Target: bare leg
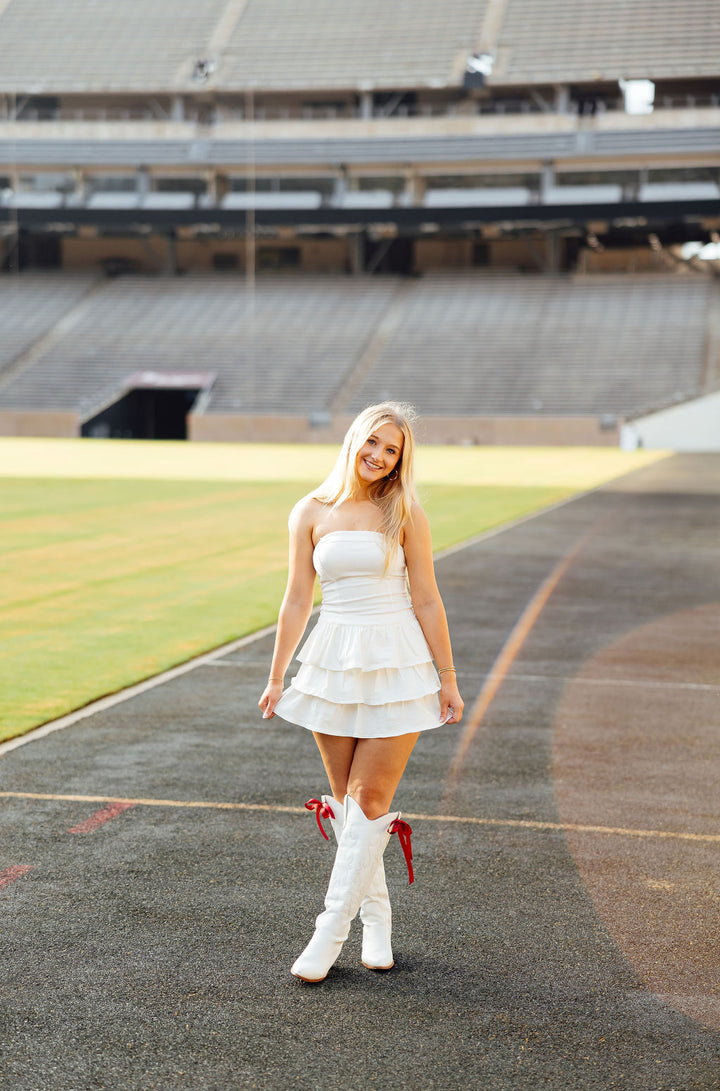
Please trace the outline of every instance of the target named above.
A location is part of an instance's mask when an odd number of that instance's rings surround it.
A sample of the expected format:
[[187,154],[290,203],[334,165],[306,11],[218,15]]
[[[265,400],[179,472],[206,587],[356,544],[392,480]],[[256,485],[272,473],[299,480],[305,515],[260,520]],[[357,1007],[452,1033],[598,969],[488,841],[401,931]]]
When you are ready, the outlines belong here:
[[341,803],[347,792],[348,778],[358,740],[354,738],[339,737],[313,732],[330,784],[332,796]]
[[351,795],[371,820],[389,812],[393,797],[419,734],[415,733],[390,738],[368,739],[351,739],[314,733],[330,783],[333,797],[342,802],[346,793]]
[[395,793],[419,733],[420,732],[388,738],[368,739],[347,738],[314,733],[329,780],[333,797],[342,802],[346,793],[352,796],[370,820],[388,813]]
[[338,848],[325,901],[325,911],[317,917],[315,932],[307,947],[293,965],[291,973],[302,980],[315,982],[322,981],[339,954],[356,912],[360,909],[363,922],[363,962],[369,969],[388,970],[394,965],[391,943],[391,912],[382,862],[382,855],[390,835],[390,805],[419,733],[384,739],[349,739],[314,733],[330,781],[334,798],[338,800],[348,797],[342,818],[343,824],[338,836]]
[[396,737],[358,740],[349,774],[347,792],[360,806],[368,819],[372,820],[388,813],[409,758],[420,733],[416,732]]

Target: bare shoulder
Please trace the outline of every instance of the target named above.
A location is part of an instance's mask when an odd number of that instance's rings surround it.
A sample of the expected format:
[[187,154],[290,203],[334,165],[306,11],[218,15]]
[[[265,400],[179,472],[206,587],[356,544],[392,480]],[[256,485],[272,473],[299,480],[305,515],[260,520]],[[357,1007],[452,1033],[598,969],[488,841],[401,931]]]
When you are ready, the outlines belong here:
[[428,518],[422,506],[416,501],[414,501],[411,508],[411,520],[404,526],[405,541],[411,541],[422,540],[429,536],[430,532],[430,526]]
[[301,536],[312,535],[317,520],[325,506],[311,494],[307,494],[295,504],[290,514],[288,523],[291,533]]

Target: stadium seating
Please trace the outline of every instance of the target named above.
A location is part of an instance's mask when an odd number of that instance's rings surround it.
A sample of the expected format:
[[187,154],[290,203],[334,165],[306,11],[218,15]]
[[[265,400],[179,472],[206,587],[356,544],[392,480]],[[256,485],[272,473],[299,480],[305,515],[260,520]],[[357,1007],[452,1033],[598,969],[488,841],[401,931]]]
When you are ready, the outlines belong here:
[[23,355],[74,307],[97,279],[89,274],[65,275],[61,277],[51,274],[27,273],[20,276],[7,276],[2,278],[0,293],[0,326],[2,333],[0,340],[0,381],[4,370]]
[[251,83],[264,89],[354,88],[361,84],[382,87],[432,86],[432,80],[447,84],[454,76],[458,84],[467,56],[476,46],[488,0],[423,0],[390,4],[383,0],[343,0],[341,19],[333,0],[248,0],[224,51],[219,78],[225,88],[242,88]]
[[0,88],[34,93],[145,89],[151,91],[192,86],[200,58],[211,60],[213,81],[227,90],[255,85],[268,89],[353,88],[363,81],[380,86],[411,86],[458,81],[468,54],[475,48],[488,0],[416,0],[411,4],[388,4],[383,0],[344,0],[341,19],[336,5],[328,0],[249,0],[243,5],[234,0],[153,0],[124,0],[121,5],[100,4],[90,0],[32,0],[33,34],[27,35],[28,12],[24,0],[11,0],[0,14]]
[[[576,0],[511,0],[490,10],[489,0],[416,0],[412,3],[388,3],[384,0],[343,0],[341,19],[333,0],[163,0],[124,0],[119,6],[87,0],[33,0],[30,12],[24,0],[10,0],[0,8],[0,91],[36,94],[112,91],[153,93],[198,87],[207,79],[224,90],[296,91],[460,86],[467,58],[483,37],[483,49],[495,49],[495,65],[487,81],[494,87],[577,82],[585,84],[629,78],[713,77],[720,54],[720,15],[716,0]],[[138,107],[123,106],[126,117]]]
[[[121,389],[126,378],[138,370],[213,371],[218,375],[206,411],[233,414],[311,414],[330,410],[355,411],[370,401],[388,397],[412,401],[424,415],[627,414],[667,404],[700,392],[708,312],[714,284],[703,278],[656,275],[574,278],[466,273],[429,275],[415,282],[387,277],[349,279],[281,276],[258,279],[253,293],[242,278],[216,276],[128,277],[108,282],[89,298],[71,331],[51,338],[48,350],[0,384],[0,408],[73,409],[86,418]],[[5,289],[0,317],[11,332],[2,349],[5,361],[19,355],[68,309],[91,282],[85,279],[21,277],[14,297]],[[367,364],[370,339],[391,309],[398,316],[383,348]],[[357,368],[350,399],[342,392]]]
[[611,81],[635,78],[649,79],[717,75],[720,52],[720,8],[715,0],[603,0],[509,0],[497,46],[497,60],[491,78],[492,84],[522,84],[592,83],[599,80]]
[[152,0],[125,0],[120,4],[97,3],[93,0],[33,0],[30,11],[25,0],[12,0],[0,8],[0,90],[35,93],[113,90],[124,92],[139,90],[156,92],[161,88],[171,89],[191,82],[194,62],[202,53],[229,0]]
[[349,409],[355,412],[371,399],[390,397],[413,401],[424,415],[581,414],[625,414],[672,402],[698,392],[702,368],[710,284],[706,280],[656,276],[596,277],[581,279],[460,274],[441,274],[422,278],[407,303],[403,319],[356,393]]
[[[116,392],[128,376],[139,370],[209,370],[218,372],[211,409],[224,412],[307,413],[324,408],[353,365],[388,302],[388,283],[370,278],[357,282],[314,277],[259,279],[253,296],[248,293],[243,279],[207,275],[181,278],[129,277],[111,281],[96,295],[69,337],[61,337],[41,359],[0,388],[0,406],[15,408],[74,409],[86,417]],[[25,329],[33,331],[31,301],[34,294],[26,277],[25,282]]]

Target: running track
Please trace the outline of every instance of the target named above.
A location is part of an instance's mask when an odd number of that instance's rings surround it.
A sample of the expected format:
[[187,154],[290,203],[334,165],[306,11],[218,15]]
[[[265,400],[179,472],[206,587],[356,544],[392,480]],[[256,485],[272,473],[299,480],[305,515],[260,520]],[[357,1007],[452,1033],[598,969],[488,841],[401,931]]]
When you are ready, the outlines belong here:
[[355,931],[324,986],[301,986],[287,971],[319,910],[331,856],[302,801],[325,790],[318,758],[307,734],[280,721],[262,722],[255,706],[268,667],[271,634],[234,646],[186,671],[0,755],[0,903],[3,908],[0,1085],[16,1091],[290,1089],[503,1089],[679,1091],[720,1088],[720,755],[720,456],[676,456],[444,557],[436,566],[449,612],[468,715],[464,725],[421,738],[396,801],[414,826],[416,883],[406,887],[400,850],[393,841],[385,858],[395,906],[397,970],[381,976],[360,968]]

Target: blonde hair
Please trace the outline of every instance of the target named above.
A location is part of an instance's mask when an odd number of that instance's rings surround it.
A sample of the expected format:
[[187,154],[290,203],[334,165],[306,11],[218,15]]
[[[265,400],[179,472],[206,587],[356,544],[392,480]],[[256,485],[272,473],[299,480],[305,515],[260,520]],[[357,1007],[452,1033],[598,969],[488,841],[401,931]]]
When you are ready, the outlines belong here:
[[317,501],[337,507],[345,501],[353,498],[362,490],[357,471],[357,456],[366,441],[378,428],[389,423],[395,425],[403,433],[403,447],[393,472],[397,477],[385,477],[369,486],[368,495],[381,509],[383,516],[381,528],[386,544],[386,568],[400,544],[401,533],[405,525],[412,521],[412,505],[416,500],[414,480],[414,443],[413,428],[417,415],[413,407],[404,403],[385,402],[365,408],[355,419],[345,435],[342,447],[332,471],[312,495]]

